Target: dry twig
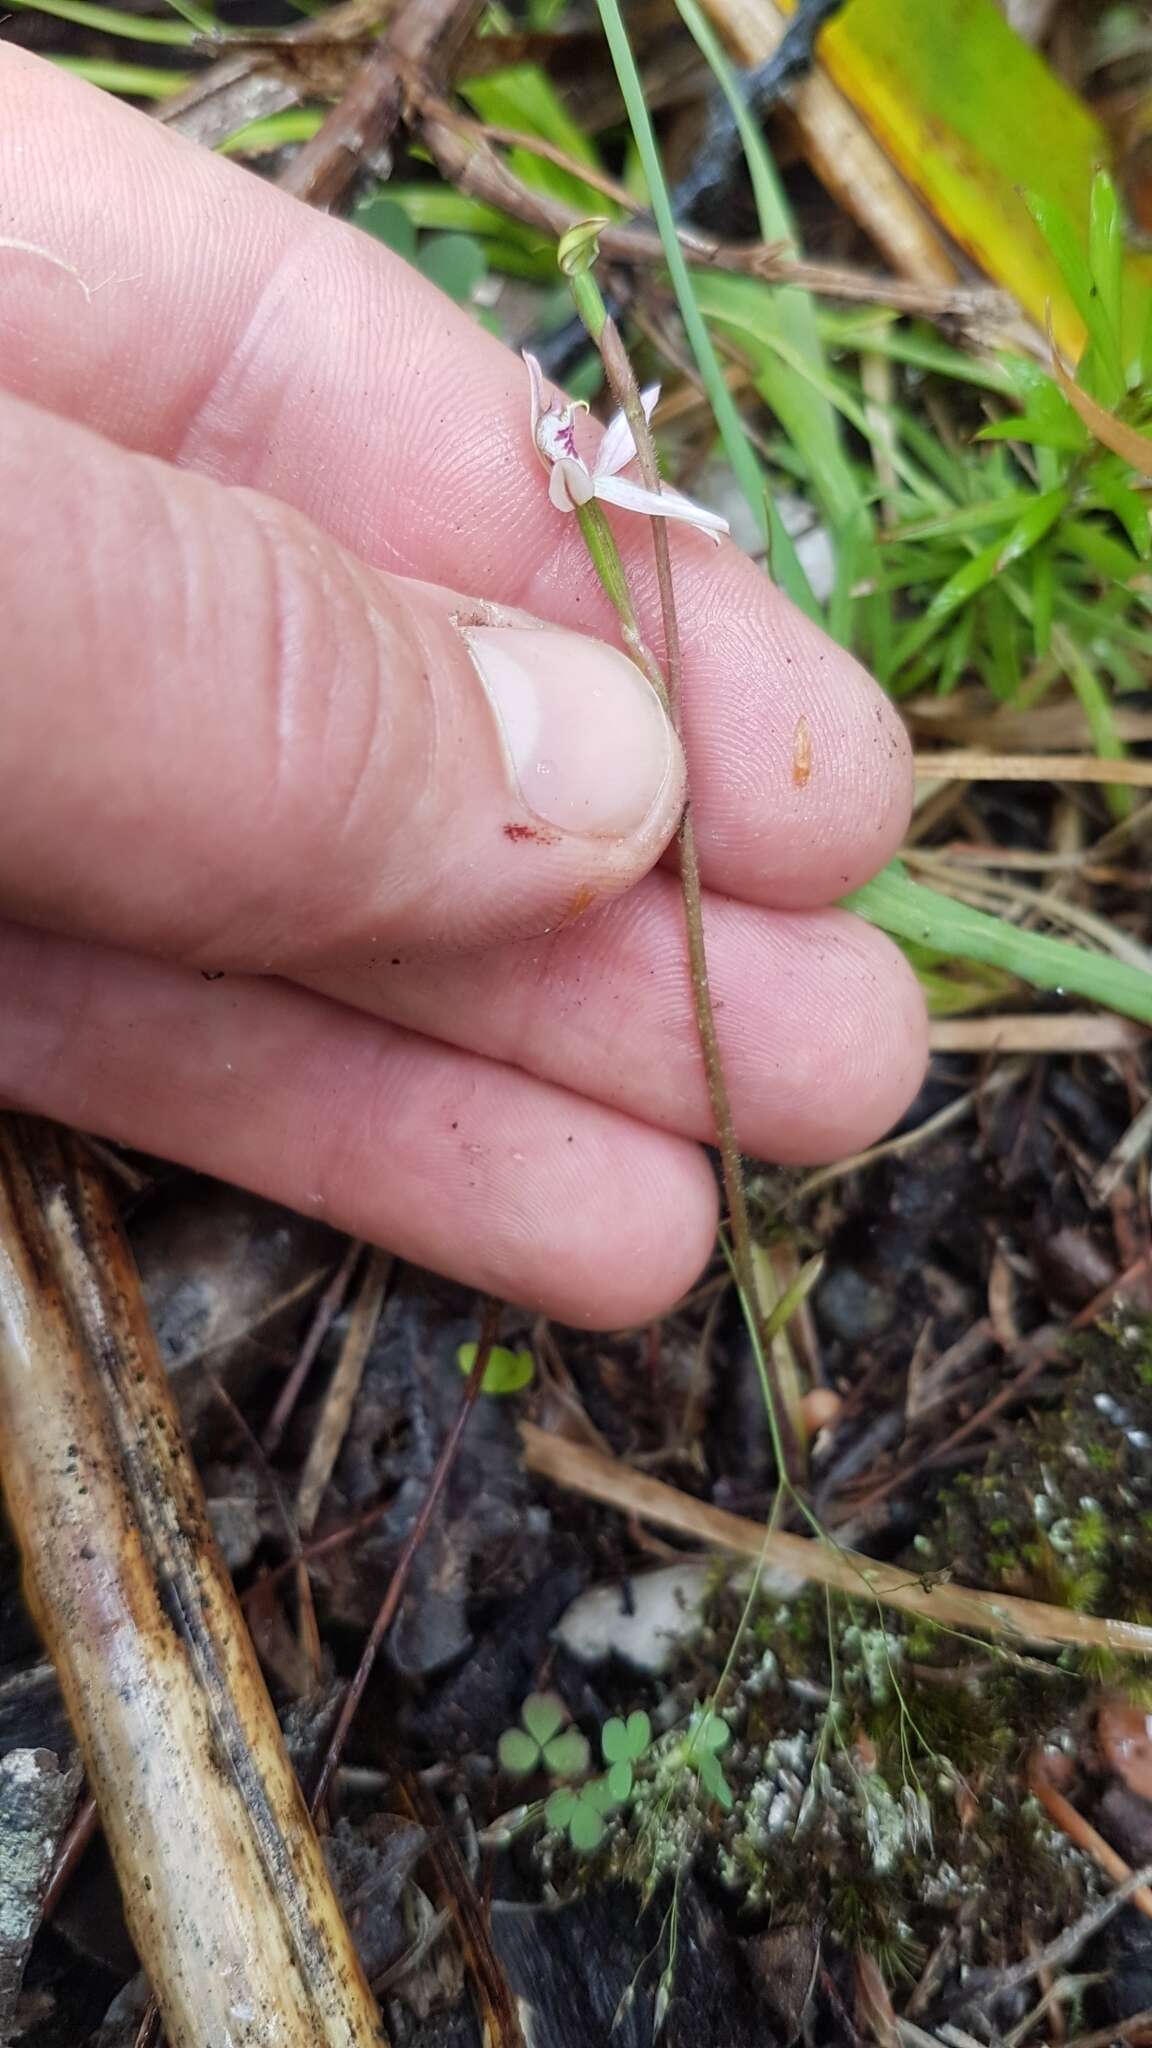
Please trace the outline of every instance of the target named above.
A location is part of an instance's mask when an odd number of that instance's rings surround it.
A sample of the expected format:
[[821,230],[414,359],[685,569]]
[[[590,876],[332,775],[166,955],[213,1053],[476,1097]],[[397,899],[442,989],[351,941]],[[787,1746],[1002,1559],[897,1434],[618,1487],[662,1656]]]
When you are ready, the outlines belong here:
[[1152,1657],[1152,1627],[1113,1618],[1097,1617],[1023,1598],[963,1587],[941,1579],[919,1578],[824,1539],[798,1537],[717,1508],[639,1473],[629,1466],[524,1424],[522,1430],[527,1468],[557,1484],[718,1549],[752,1558],[857,1597],[866,1596],[948,1628],[1045,1645],[1066,1644],[1109,1648],[1123,1654]]
[[1102,759],[1099,755],[986,753],[973,750],[958,750],[916,754],[914,771],[919,779],[1034,783],[1065,782],[1120,785],[1152,789],[1152,760]]
[[368,1255],[335,1370],[320,1411],[297,1492],[296,1521],[301,1534],[311,1535],[323,1496],[341,1448],[379,1320],[392,1265],[391,1255],[374,1249]]
[[[1056,1783],[1049,1754],[1040,1748],[1029,1759],[1027,1770],[1028,1787],[1054,1823],[1076,1847],[1092,1858],[1113,1882],[1119,1884],[1133,1879],[1132,1867],[1113,1848],[1093,1825],[1073,1806]],[[1147,1918],[1152,1918],[1152,1891],[1147,1884],[1136,1880],[1129,1893],[1129,1902]],[[1058,1762],[1065,1761],[1061,1751]]]
[[1031,1013],[976,1018],[936,1019],[929,1026],[929,1043],[934,1052],[1065,1054],[1094,1053],[1104,1054],[1136,1051],[1148,1044],[1149,1031],[1137,1022],[1107,1012],[1087,1013],[1076,1012],[1059,1014]]

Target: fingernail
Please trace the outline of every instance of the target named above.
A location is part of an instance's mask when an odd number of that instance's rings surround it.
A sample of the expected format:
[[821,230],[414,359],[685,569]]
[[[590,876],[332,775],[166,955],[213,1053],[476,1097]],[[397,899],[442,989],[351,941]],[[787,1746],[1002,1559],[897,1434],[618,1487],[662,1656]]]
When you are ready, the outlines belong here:
[[469,626],[462,631],[498,723],[507,760],[524,805],[539,820],[568,832],[614,837],[638,832],[668,796],[670,782],[682,772],[679,744],[657,696],[639,669],[623,654],[600,642],[564,630],[533,626]]

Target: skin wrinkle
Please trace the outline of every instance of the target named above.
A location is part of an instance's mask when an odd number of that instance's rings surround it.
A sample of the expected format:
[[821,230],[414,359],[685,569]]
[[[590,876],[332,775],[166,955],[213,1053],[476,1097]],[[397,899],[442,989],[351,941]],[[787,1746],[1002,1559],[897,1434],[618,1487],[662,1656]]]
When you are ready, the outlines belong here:
[[[676,1260],[673,1287],[686,1286],[714,1228],[714,1190],[708,1168],[689,1145],[634,1127],[634,1144],[620,1150],[611,1113],[588,1109],[574,1120],[562,1095],[482,1060],[446,1061],[426,1043],[290,990],[280,1005],[275,985],[245,979],[210,985],[141,961],[118,989],[97,966],[79,1062],[110,1061],[92,1091],[101,1108],[88,1127],[121,1138],[131,1109],[136,1141],[148,1145],[153,1118],[175,1073],[187,1077],[191,1163],[206,1166],[203,1132],[219,1127],[210,1152],[213,1169],[276,1197],[287,1174],[301,1207],[320,1213],[361,1235],[376,1231],[405,1251],[414,1213],[435,1233],[437,1261],[452,1270],[465,1247],[472,1284],[496,1283],[514,1298],[551,1299],[557,1314],[588,1321],[588,1301],[602,1302],[609,1323],[646,1315],[659,1297],[649,1276]],[[594,1194],[608,1173],[622,1196],[625,1261],[606,1273]],[[38,977],[28,958],[28,937],[0,930],[0,973],[27,1003]],[[76,1117],[77,1063],[71,1064],[52,1107],[67,1119]],[[269,1124],[283,1134],[272,1177],[264,1169]],[[660,1217],[677,1214],[683,1235],[671,1246]],[[23,1055],[34,1072],[37,1047],[29,1037]],[[130,1063],[124,1060],[125,1025],[132,1042]],[[455,1197],[449,1214],[443,1198],[448,1185]]]
[[[149,435],[151,449],[180,467],[202,467],[186,457],[199,421],[211,415],[218,390],[258,322],[265,298],[276,289],[279,264],[287,252],[285,243],[269,264],[271,237],[266,223],[216,193],[215,181],[200,178],[200,204],[193,209],[191,222],[168,196],[175,190],[153,154],[137,192],[138,245],[149,252],[184,245],[175,275],[176,289],[195,285],[197,299],[210,309],[211,322],[180,386],[171,421],[161,445]],[[192,151],[198,172],[203,151],[153,124],[155,137]],[[166,241],[149,209],[154,205],[169,215],[172,232]],[[98,174],[89,188],[94,196],[105,189]],[[131,364],[131,353],[120,346],[117,358]],[[196,276],[202,249],[207,276]],[[250,269],[260,281],[254,292],[249,281]],[[241,233],[237,240],[236,223],[239,212]]]
[[[307,289],[307,281],[293,273],[302,251],[288,242],[280,248],[254,291],[250,288],[231,332],[223,339],[210,376],[180,422],[180,432],[168,455],[175,465],[255,489],[262,489],[258,466],[252,466],[248,451],[272,450],[282,437],[278,430],[284,411],[284,393],[272,386],[260,386],[258,371],[251,381],[261,403],[249,407],[243,435],[236,434],[240,410],[233,399],[237,386],[243,386],[252,365],[258,365],[267,335],[283,317],[294,291]],[[300,239],[307,243],[321,223],[308,214]],[[313,467],[313,475],[323,475],[323,460]],[[322,514],[316,514],[317,524],[324,524]]]
[[[12,910],[165,951],[210,967],[279,969],[365,945],[380,927],[395,941],[467,945],[558,922],[577,888],[607,895],[643,872],[674,822],[680,782],[671,778],[646,830],[624,839],[562,836],[550,850],[512,850],[498,835],[515,811],[491,711],[456,622],[464,600],[425,584],[397,582],[344,556],[293,510],[102,443],[89,431],[0,396],[0,422],[13,422],[10,522],[39,532],[40,568],[9,601],[22,651],[11,680],[6,759],[15,787],[38,786],[41,760],[53,764],[61,810],[94,851],[77,882],[57,818],[45,844],[42,804],[10,803],[0,836],[10,862],[22,832],[40,830],[42,861],[27,860]],[[97,594],[92,618],[68,603],[74,556]],[[153,856],[130,893],[118,860],[138,865],[140,835],[150,836]],[[52,703],[60,689],[76,691],[75,716],[58,728]],[[53,482],[21,513],[14,504],[46,465]],[[41,610],[60,617],[58,646],[48,654]],[[138,576],[131,613],[124,607],[124,556]],[[392,625],[381,678],[380,638]],[[169,631],[169,607],[187,630]]]
[[[259,638],[267,649],[266,680],[259,694],[268,709],[267,833],[290,847],[297,838],[296,819],[309,826],[322,790],[324,818],[331,820],[323,856],[333,877],[355,873],[363,846],[381,842],[381,867],[392,873],[388,841],[398,830],[396,820],[379,816],[381,762],[389,763],[391,782],[405,793],[401,837],[409,821],[411,726],[389,718],[384,640],[395,665],[400,634],[395,619],[385,621],[359,568],[321,545],[303,521],[251,493],[239,493],[266,566],[268,631]],[[302,939],[298,918],[271,877],[268,933],[251,941],[251,955],[267,968],[299,957]],[[338,882],[319,919],[334,944],[353,941],[361,932],[363,911],[353,892]],[[317,692],[316,677],[329,677],[328,687]]]
[[[447,967],[411,958],[380,976],[320,974],[314,984],[441,1038],[459,1037],[483,1053],[612,1103],[629,1114],[707,1139],[711,1125],[698,1059],[690,991],[676,943],[680,912],[677,885],[662,875],[611,908],[543,942],[519,942]],[[897,1115],[918,1082],[925,1058],[922,1004],[911,972],[882,936],[838,911],[778,914],[752,928],[747,907],[713,899],[708,913],[718,1015],[743,1139],[748,1150],[811,1165],[850,1148]]]

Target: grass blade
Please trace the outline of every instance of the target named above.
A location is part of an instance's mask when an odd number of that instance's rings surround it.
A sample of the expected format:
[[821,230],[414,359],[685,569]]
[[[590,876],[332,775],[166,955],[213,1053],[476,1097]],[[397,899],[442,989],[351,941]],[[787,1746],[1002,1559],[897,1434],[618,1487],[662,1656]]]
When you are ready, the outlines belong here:
[[1001,968],[1036,987],[1084,997],[1147,1024],[1152,1024],[1152,975],[1126,963],[1049,936],[1026,931],[911,880],[895,862],[845,900],[845,905],[893,936],[947,954]]

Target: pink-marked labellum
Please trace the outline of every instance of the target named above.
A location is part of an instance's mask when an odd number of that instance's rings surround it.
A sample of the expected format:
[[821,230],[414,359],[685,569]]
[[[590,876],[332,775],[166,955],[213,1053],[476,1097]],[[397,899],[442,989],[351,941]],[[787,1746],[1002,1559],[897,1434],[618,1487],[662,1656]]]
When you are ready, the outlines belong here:
[[[620,474],[637,456],[633,432],[622,412],[609,423],[591,467],[575,450],[574,416],[586,405],[545,400],[543,374],[536,358],[524,351],[531,386],[531,423],[534,446],[549,473],[549,498],[557,509],[572,512],[596,499],[644,515],[682,521],[709,535],[715,541],[728,530],[728,521],[665,485],[654,491]],[[640,394],[646,418],[650,418],[661,388],[653,385]]]

